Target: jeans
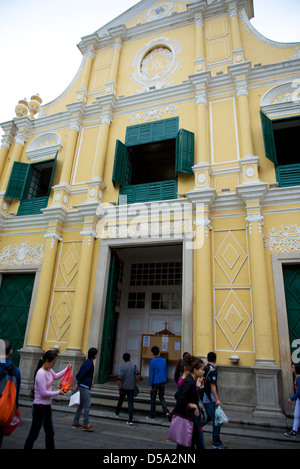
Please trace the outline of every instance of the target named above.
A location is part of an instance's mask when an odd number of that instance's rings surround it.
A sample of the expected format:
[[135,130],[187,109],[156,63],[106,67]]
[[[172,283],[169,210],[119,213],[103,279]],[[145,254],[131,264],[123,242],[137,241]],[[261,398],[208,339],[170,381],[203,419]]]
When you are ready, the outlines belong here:
[[45,405],[33,404],[33,415],[31,427],[29,434],[25,443],[24,449],[32,449],[35,441],[38,437],[40,430],[43,425],[45,434],[45,441],[46,449],[55,449],[54,440],[54,431],[52,419],[52,414],[51,405]]
[[150,416],[151,418],[155,418],[156,414],[156,401],[157,391],[159,394],[159,398],[164,414],[169,414],[168,408],[167,408],[164,396],[165,390],[165,384],[163,383],[157,383],[159,384],[154,384],[152,385],[151,398],[151,407]]
[[76,411],[73,422],[73,425],[77,425],[79,422],[80,417],[83,410],[83,425],[88,427],[89,423],[89,413],[91,405],[90,393],[90,389],[88,388],[83,387],[79,385],[80,395],[80,403]]
[[134,403],[134,390],[128,390],[120,388],[120,395],[117,406],[116,411],[116,415],[119,415],[122,405],[127,394],[128,403],[128,405],[129,421],[132,422],[133,421]]
[[213,444],[220,444],[221,442],[220,437],[221,425],[215,424],[215,418],[216,404],[215,402],[212,402],[208,403],[204,403],[207,414],[208,419],[206,423],[207,423],[212,420],[213,428],[213,435],[212,433],[213,439]]
[[300,415],[300,399],[298,398],[297,397],[295,406],[294,415],[293,430],[297,432],[298,432],[299,427]]

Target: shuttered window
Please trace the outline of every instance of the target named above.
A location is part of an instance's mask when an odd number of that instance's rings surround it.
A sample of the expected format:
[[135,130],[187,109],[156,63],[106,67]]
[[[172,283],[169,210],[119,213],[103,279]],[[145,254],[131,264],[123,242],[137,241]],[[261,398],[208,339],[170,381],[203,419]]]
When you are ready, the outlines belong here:
[[[16,162],[14,162],[12,170],[5,195],[6,198],[20,199],[20,203],[17,215],[19,216],[24,215],[41,214],[41,209],[47,206],[55,169],[56,165],[57,153],[54,159],[48,160],[35,164],[31,164]],[[47,170],[46,178],[45,175],[45,167]]]
[[279,187],[284,187],[300,185],[300,169],[299,156],[298,136],[299,134],[299,116],[289,119],[270,120],[263,112],[260,112],[265,150],[266,157],[274,163],[275,167],[276,179],[278,183]]
[[[144,124],[127,127],[126,134],[125,144],[117,140],[115,150],[115,156],[112,180],[114,185],[117,183],[120,187],[120,196],[126,196],[128,204],[136,202],[155,201],[171,199],[177,198],[177,181],[178,173],[184,173],[193,175],[192,167],[194,164],[194,134],[184,129],[178,129],[179,122],[178,117],[174,118]],[[174,150],[170,151],[168,146],[168,154],[173,155],[169,160],[169,164],[168,172],[173,173],[173,178],[166,180],[153,180],[153,182],[143,181],[141,185],[137,179],[133,185],[131,179],[133,175],[133,168],[137,168],[134,163],[137,157],[134,150],[138,149],[140,153],[137,153],[140,165],[144,162],[142,155],[144,146],[148,149],[148,157],[150,152],[155,152],[154,148],[157,142],[164,142],[165,146],[168,142],[165,141],[174,142]],[[156,178],[164,179],[162,176],[161,161],[157,157],[157,153],[153,153],[152,170],[155,164],[155,172]],[[131,155],[135,154],[135,160]],[[150,170],[148,174],[152,174]]]
[[149,143],[176,138],[179,128],[179,121],[178,117],[168,119],[127,127],[126,134],[125,144],[127,147]]

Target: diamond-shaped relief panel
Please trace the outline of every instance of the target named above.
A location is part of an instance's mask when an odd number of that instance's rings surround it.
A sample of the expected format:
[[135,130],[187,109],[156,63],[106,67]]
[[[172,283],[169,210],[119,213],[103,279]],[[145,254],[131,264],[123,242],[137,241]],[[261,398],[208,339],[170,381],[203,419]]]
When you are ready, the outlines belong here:
[[[232,284],[237,281],[237,277],[241,272],[248,258],[247,252],[246,252],[237,238],[241,236],[241,231],[237,232],[236,236],[229,230],[224,237],[225,231],[223,234],[223,240],[220,233],[215,233],[215,247],[218,243],[217,251],[214,257],[215,266],[214,271],[214,278],[215,284],[221,284],[228,283]],[[249,272],[244,269],[243,274],[238,283],[249,284]],[[220,270],[217,269],[218,266]]]
[[63,337],[66,333],[70,325],[70,320],[73,308],[72,303],[72,296],[75,294],[72,292],[64,292],[62,295],[61,292],[55,292],[53,300],[58,302],[52,311],[50,318],[48,331],[47,334],[47,340],[52,341],[61,341]]
[[252,351],[253,349],[253,337],[251,329],[252,321],[251,313],[248,312],[247,308],[250,308],[250,297],[247,298],[249,291],[237,290],[215,290],[215,317],[216,323],[219,327],[219,331],[216,335],[217,339],[216,349],[223,349],[236,350],[239,346],[247,333],[247,338],[246,342],[243,346],[247,348],[243,350]]
[[232,304],[226,315],[224,319],[227,324],[233,333],[235,333],[238,327],[239,327],[243,320],[241,316],[235,306]]
[[77,248],[75,243],[72,243],[65,254],[61,258],[59,264],[59,268],[64,280],[64,284],[67,288],[71,283],[75,277],[78,271],[79,267],[80,255]]

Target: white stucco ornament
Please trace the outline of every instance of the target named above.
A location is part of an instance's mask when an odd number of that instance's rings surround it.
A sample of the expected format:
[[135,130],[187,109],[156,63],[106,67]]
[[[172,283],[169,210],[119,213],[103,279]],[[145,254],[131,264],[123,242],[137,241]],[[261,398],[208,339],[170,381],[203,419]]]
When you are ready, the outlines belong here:
[[151,41],[142,48],[140,50],[136,55],[133,61],[134,73],[130,75],[132,81],[136,83],[143,91],[147,91],[151,89],[157,89],[172,85],[171,78],[178,70],[183,63],[178,59],[181,54],[181,48],[178,41],[165,37],[161,37]]

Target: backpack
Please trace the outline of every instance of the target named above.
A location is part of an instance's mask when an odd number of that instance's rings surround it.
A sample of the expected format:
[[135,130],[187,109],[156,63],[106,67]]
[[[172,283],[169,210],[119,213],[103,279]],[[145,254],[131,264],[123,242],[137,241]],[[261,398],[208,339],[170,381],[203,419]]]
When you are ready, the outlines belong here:
[[17,383],[14,371],[14,365],[7,366],[0,364],[0,371],[2,367],[2,370],[0,382],[0,427],[4,427],[12,422],[14,416],[16,412]]

